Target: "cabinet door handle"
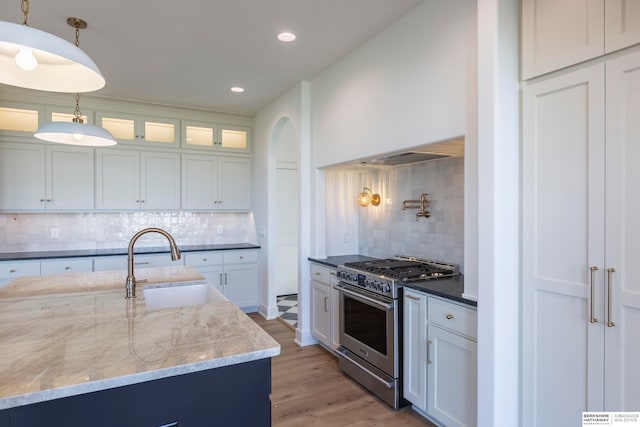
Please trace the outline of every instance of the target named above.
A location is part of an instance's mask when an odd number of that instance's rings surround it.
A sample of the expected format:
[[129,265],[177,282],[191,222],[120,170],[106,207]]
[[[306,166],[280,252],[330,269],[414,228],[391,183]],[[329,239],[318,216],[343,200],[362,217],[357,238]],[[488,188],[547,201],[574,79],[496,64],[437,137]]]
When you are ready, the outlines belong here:
[[405,294],[406,298],[416,301],[420,301],[421,300],[417,297],[410,295],[406,295]]
[[18,271],[15,269],[11,269],[10,268],[9,273],[14,273]]
[[598,320],[595,316],[594,311],[594,307],[595,301],[594,303],[595,289],[595,273],[598,269],[597,265],[592,267],[590,267],[590,282],[591,288],[590,315],[590,323],[596,323],[599,321]]
[[329,299],[328,297],[324,297],[324,310],[325,312],[329,312],[328,305],[328,299]]
[[224,284],[227,285],[227,274],[225,271],[224,276]]
[[616,271],[615,268],[608,268],[607,270],[608,282],[608,313],[607,326],[609,327],[613,327],[616,325],[615,324],[612,320],[612,274]]
[[133,264],[138,265],[147,265],[151,263],[148,261],[144,261],[146,262],[136,262]]
[[220,273],[219,276],[219,283],[221,287],[224,283],[222,277],[222,273]]
[[319,272],[315,272],[316,277],[317,276],[320,276],[322,274]]
[[427,342],[427,364],[432,364],[431,358],[431,354],[430,350],[432,342],[433,341],[429,340]]
[[65,266],[64,270],[65,268],[65,270],[69,270],[72,268],[69,266]]
[[454,315],[449,313],[449,314],[446,315],[446,319],[450,320],[454,319]]

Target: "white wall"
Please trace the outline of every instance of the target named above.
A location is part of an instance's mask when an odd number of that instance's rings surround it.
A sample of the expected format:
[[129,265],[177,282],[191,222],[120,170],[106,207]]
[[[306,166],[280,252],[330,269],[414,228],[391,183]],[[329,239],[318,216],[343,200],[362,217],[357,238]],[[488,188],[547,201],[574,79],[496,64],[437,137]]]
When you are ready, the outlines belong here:
[[369,156],[461,136],[466,133],[468,68],[476,48],[468,42],[475,39],[475,2],[468,0],[444,1],[428,0],[383,31],[312,81],[312,138],[314,146],[314,166],[322,167]]
[[274,262],[272,258],[276,252],[274,239],[269,238],[267,231],[276,230],[274,198],[269,196],[275,192],[277,150],[275,144],[274,137],[288,121],[294,128],[298,145],[298,161],[300,173],[300,216],[299,255],[299,317],[295,338],[302,346],[316,341],[311,336],[309,326],[309,271],[307,259],[310,255],[311,240],[314,233],[311,225],[316,223],[314,211],[315,193],[312,189],[314,175],[311,171],[311,156],[309,102],[309,84],[303,81],[257,114],[254,121],[254,165],[255,170],[254,215],[259,242],[263,247],[262,256],[259,262],[259,272],[263,286],[260,298],[260,311],[266,318],[274,318],[277,314],[274,269],[268,266]]
[[478,298],[478,426],[510,427],[520,425],[520,355],[519,351],[520,331],[520,190],[519,73],[519,0],[478,0],[478,223]]

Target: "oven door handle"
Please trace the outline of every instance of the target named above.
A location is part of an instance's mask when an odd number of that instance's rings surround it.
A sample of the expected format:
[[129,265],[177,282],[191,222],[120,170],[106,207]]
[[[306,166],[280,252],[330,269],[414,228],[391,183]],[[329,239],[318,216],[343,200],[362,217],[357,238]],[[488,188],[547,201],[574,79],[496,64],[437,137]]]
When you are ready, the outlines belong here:
[[368,302],[377,305],[386,309],[387,310],[393,308],[393,304],[385,303],[358,293],[350,290],[344,287],[345,286],[336,285],[335,288],[340,291],[352,297],[357,300],[359,300],[362,302]]

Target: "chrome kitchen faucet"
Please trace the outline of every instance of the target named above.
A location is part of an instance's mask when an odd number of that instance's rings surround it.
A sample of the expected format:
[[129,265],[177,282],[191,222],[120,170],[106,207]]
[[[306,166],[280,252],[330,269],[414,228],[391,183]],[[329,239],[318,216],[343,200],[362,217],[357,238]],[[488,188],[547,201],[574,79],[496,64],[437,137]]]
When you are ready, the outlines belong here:
[[[167,232],[159,228],[146,228],[136,233],[131,239],[128,248],[128,273],[125,286],[126,290],[126,299],[136,298],[136,280],[134,274],[134,245],[138,238],[147,233],[156,232],[166,237],[170,244],[171,258],[174,262],[175,261],[181,258],[181,254],[172,236]],[[144,282],[147,280],[143,280],[140,282]]]

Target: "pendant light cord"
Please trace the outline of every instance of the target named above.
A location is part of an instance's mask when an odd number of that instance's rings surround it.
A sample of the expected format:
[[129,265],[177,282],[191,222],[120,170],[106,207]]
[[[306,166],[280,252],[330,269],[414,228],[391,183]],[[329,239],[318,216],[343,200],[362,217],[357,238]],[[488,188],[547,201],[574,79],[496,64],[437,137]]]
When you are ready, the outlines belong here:
[[[76,93],[76,98],[75,96],[76,104],[75,106],[73,122],[79,123],[83,123],[82,115],[79,104],[80,102],[80,93]],[[75,30],[75,46],[79,48],[79,42],[80,24],[77,19],[74,24]]]
[[21,12],[22,10],[24,16],[23,21],[23,25],[28,26],[29,3],[29,1],[27,0],[22,0],[21,5]]
[[75,107],[74,114],[73,122],[82,123],[83,123],[82,114],[80,110],[79,101],[80,103],[80,94],[76,92],[76,103]]

